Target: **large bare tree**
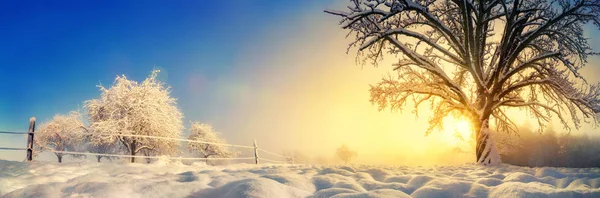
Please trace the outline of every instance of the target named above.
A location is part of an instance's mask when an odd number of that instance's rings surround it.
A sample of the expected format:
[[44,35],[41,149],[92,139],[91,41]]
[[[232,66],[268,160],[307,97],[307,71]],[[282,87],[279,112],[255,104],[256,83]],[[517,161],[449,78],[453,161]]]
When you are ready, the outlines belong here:
[[585,24],[590,23],[600,27],[600,1],[596,0],[395,0],[352,0],[346,11],[325,10],[325,12],[342,18],[340,24],[342,28],[349,30],[349,36],[354,39],[349,48],[357,47],[360,63],[371,62],[376,65],[386,52],[399,59],[393,69],[398,75],[394,77],[387,77],[377,84],[371,86],[371,102],[378,105],[380,110],[387,108],[402,109],[411,100],[417,109],[423,102],[430,104],[433,112],[427,134],[442,125],[442,119],[450,114],[468,116],[474,125],[476,141],[476,159],[478,163],[487,164],[501,163],[489,129],[491,125],[496,131],[517,132],[517,127],[506,110],[516,108],[530,112],[542,128],[556,116],[566,128],[579,128],[582,121],[597,123],[600,110],[600,83],[588,83],[580,74],[580,69],[585,66],[588,55],[595,55],[583,33]]

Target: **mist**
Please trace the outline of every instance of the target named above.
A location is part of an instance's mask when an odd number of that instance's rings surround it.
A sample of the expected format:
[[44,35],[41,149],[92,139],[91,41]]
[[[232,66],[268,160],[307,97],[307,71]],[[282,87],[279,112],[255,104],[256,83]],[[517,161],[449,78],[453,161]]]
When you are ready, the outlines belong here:
[[[296,151],[305,155],[314,163],[342,163],[334,158],[335,149],[344,143],[359,154],[353,163],[366,164],[439,165],[473,162],[474,158],[468,143],[457,145],[447,139],[454,138],[445,131],[436,132],[425,137],[429,112],[427,108],[419,109],[420,114],[417,118],[409,104],[403,112],[378,111],[377,107],[370,103],[369,84],[374,84],[391,71],[392,57],[388,57],[375,68],[369,62],[363,66],[357,63],[352,49],[347,55],[346,50],[350,41],[344,38],[347,32],[337,27],[337,18],[323,13],[321,7],[314,8],[291,21],[285,21],[271,26],[264,32],[263,37],[251,41],[236,60],[235,69],[213,85],[217,86],[217,97],[228,100],[233,105],[225,111],[209,118],[210,122],[230,142],[241,144],[250,144],[256,138],[260,147],[270,150],[282,152]],[[527,119],[527,115],[517,115],[517,123]],[[597,68],[587,69],[592,73],[600,73]],[[457,152],[457,147],[462,147],[466,153]],[[592,126],[585,125],[584,129],[591,132]],[[199,91],[197,97],[201,99],[203,93]]]
[[[209,122],[230,142],[238,144],[251,144],[255,138],[260,147],[273,151],[297,151],[306,155],[315,162],[341,163],[334,158],[335,149],[344,143],[359,154],[353,163],[366,164],[403,164],[422,165],[471,162],[473,156],[458,157],[447,152],[452,152],[453,146],[446,143],[443,134],[435,133],[425,138],[425,131],[427,127],[428,110],[422,108],[420,116],[417,120],[411,107],[402,112],[378,111],[377,107],[369,102],[369,84],[376,83],[391,70],[391,61],[383,61],[377,69],[369,64],[363,67],[355,62],[356,55],[352,53],[346,54],[348,40],[343,39],[346,32],[336,27],[337,19],[323,13],[321,8],[316,8],[294,20],[276,25],[261,38],[254,41],[241,57],[236,57],[236,68],[216,84],[218,97],[230,100],[233,106],[226,111],[209,118]],[[203,92],[199,91],[197,97],[201,100]]]

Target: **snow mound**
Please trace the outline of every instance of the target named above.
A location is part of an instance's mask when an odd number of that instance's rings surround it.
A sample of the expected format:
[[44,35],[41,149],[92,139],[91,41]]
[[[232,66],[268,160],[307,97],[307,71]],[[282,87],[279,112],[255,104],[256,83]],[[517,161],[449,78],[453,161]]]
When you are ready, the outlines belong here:
[[487,186],[496,186],[502,184],[502,180],[494,178],[480,178],[482,179],[478,179],[474,182]]
[[532,168],[503,165],[485,167],[473,164],[457,166],[423,167],[391,166],[329,166],[311,165],[235,164],[224,166],[210,166],[200,163],[194,163],[187,165],[173,161],[160,160],[152,164],[106,163],[98,163],[85,161],[64,163],[46,162],[32,162],[28,163],[5,161],[0,160],[0,197],[167,197],[171,198],[184,197],[227,197],[231,198],[246,197],[309,197],[313,198],[328,197],[562,197],[600,197],[600,168]]
[[568,190],[564,189],[557,189],[553,186],[548,184],[536,182],[525,183],[513,182],[509,182],[500,185],[494,189],[490,192],[489,197],[554,197],[558,198],[579,197],[600,197],[600,189],[588,190],[578,190],[572,189]]
[[559,171],[556,170],[551,168],[543,167],[545,168],[540,168],[536,170],[535,175],[535,177],[539,177],[539,178],[548,176],[556,178],[561,178],[565,177],[565,175]]
[[385,182],[390,183],[395,182],[402,183],[406,183],[413,177],[409,176],[402,175],[400,176],[396,176],[390,177],[385,180]]
[[235,181],[217,188],[204,190],[198,192],[191,195],[193,197],[212,197],[233,198],[256,197],[308,197],[311,193],[289,186],[284,185],[273,180],[264,178],[253,178],[243,180]]
[[410,198],[411,196],[403,192],[395,190],[385,189],[379,189],[381,190],[376,190],[367,192],[359,193],[346,193],[338,194],[334,196],[331,197],[333,198],[388,198],[392,197],[397,198]]
[[313,198],[328,198],[338,194],[349,194],[357,192],[355,191],[350,189],[342,188],[329,188],[327,189],[319,190],[310,197]]
[[531,175],[526,173],[517,172],[515,173],[511,173],[506,177],[504,179],[505,182],[521,182],[526,183],[539,181],[539,179]]
[[274,175],[266,175],[262,177],[266,178],[271,179],[276,181],[282,184],[295,187],[299,189],[304,190],[310,192],[315,192],[316,188],[314,184],[309,181],[306,177],[298,176],[300,175],[288,174],[276,174]]

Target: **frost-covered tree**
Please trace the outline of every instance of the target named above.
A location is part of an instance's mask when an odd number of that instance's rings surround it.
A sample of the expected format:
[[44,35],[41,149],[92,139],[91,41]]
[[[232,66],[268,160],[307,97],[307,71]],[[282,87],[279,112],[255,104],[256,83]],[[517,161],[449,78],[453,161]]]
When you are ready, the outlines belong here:
[[441,127],[443,118],[449,115],[469,117],[472,121],[476,139],[475,153],[478,164],[500,164],[500,158],[490,132],[490,125],[500,132],[517,132],[517,128],[506,110],[517,108],[529,112],[542,128],[555,116],[569,129],[572,123],[578,129],[581,123],[598,121],[597,114],[600,110],[600,84],[589,83],[578,73],[586,62],[587,57],[594,54],[584,34],[584,24],[591,23],[600,27],[600,0],[462,0],[352,0],[346,11],[325,10],[327,13],[341,17],[341,27],[348,30],[353,39],[349,47],[357,47],[360,62],[372,61],[376,65],[386,52],[398,59],[392,70],[398,75],[385,78],[379,83],[371,86],[371,102],[378,105],[380,110],[387,108],[400,111],[411,100],[417,109],[421,104],[429,104],[433,114],[429,121],[430,126],[426,133]]
[[336,157],[337,157],[342,160],[346,164],[357,156],[357,153],[354,151],[350,150],[348,146],[344,144],[343,145],[339,147],[336,151]]
[[[224,158],[231,157],[235,156],[235,153],[229,150],[228,146],[220,145],[210,144],[194,142],[190,142],[187,146],[190,152],[200,154],[204,158],[215,157]],[[188,138],[189,140],[198,141],[218,143],[221,144],[226,143],[224,139],[219,136],[219,133],[214,131],[211,125],[207,124],[202,124],[197,122],[193,122],[191,127],[190,134]]]
[[[84,137],[83,133],[86,129],[79,112],[73,111],[66,115],[57,114],[48,122],[42,123],[39,128],[35,133],[34,141],[37,148],[42,151],[46,150],[49,151],[82,151],[80,149],[84,142]],[[66,154],[54,152],[60,164],[63,158]],[[70,155],[74,157],[84,157],[81,155]]]
[[[141,135],[174,138],[179,138],[183,129],[182,120],[183,115],[176,105],[176,100],[170,96],[170,87],[166,86],[161,81],[155,80],[160,70],[153,70],[150,76],[141,83],[136,82],[128,79],[124,76],[118,76],[115,80],[112,87],[106,88],[100,85],[101,94],[100,98],[86,101],[85,106],[90,122],[90,130],[93,134],[91,138],[91,143],[97,145],[108,142],[119,141],[125,150],[130,154],[135,156],[139,152],[143,150],[151,150],[160,155],[167,155],[175,153],[178,151],[179,142],[168,140],[137,137],[129,137],[125,135]],[[135,158],[131,157],[131,163],[135,162]]]

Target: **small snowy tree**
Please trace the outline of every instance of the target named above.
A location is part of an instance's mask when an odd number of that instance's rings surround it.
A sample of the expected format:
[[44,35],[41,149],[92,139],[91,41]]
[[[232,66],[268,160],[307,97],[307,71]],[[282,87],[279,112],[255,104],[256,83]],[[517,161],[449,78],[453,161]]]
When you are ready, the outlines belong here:
[[[83,139],[84,137],[83,132],[87,130],[82,120],[79,112],[73,111],[66,115],[62,115],[58,114],[54,116],[52,120],[41,124],[38,130],[36,131],[34,140],[36,147],[42,151],[46,150],[51,151],[82,151],[79,149],[83,144]],[[66,154],[54,152],[60,164],[63,158]],[[74,157],[84,157],[81,155],[70,155]]]
[[356,152],[349,149],[347,145],[344,144],[336,150],[336,156],[340,159],[346,164],[357,156],[357,154]]
[[[90,122],[90,129],[94,135],[91,138],[91,143],[96,145],[103,144],[107,142],[119,141],[126,151],[134,156],[139,152],[143,150],[151,150],[160,155],[168,155],[176,153],[178,150],[179,142],[169,140],[135,137],[129,137],[125,135],[142,135],[175,138],[179,138],[183,129],[182,120],[183,115],[176,105],[176,99],[170,97],[170,87],[166,87],[162,82],[155,80],[160,70],[153,70],[150,76],[141,83],[136,82],[128,79],[124,76],[118,76],[115,80],[112,87],[107,89],[101,85],[99,86],[102,93],[100,98],[86,101],[85,106]],[[131,157],[131,163],[135,162],[135,158]]]
[[[218,157],[222,158],[231,157],[235,156],[235,153],[231,152],[228,147],[222,145],[218,145],[202,143],[190,142],[187,147],[189,151],[195,153],[200,154],[204,158],[214,157]],[[207,124],[202,124],[197,122],[193,122],[192,125],[189,137],[187,138],[190,140],[207,142],[220,143],[225,143],[225,140],[219,137],[219,133],[214,131],[211,125]]]
[[387,52],[399,59],[392,69],[398,74],[394,77],[384,78],[380,83],[371,86],[371,102],[378,105],[380,110],[387,108],[394,110],[402,109],[408,101],[412,101],[416,109],[422,104],[429,104],[433,113],[427,133],[443,126],[442,119],[448,115],[465,116],[471,118],[476,139],[475,153],[477,162],[484,164],[500,164],[500,158],[490,132],[490,126],[495,126],[496,131],[517,132],[517,128],[507,111],[516,108],[528,111],[537,121],[541,129],[555,116],[569,129],[569,120],[578,128],[581,122],[598,122],[597,115],[600,111],[600,84],[587,83],[578,71],[585,66],[588,55],[595,55],[584,35],[584,24],[591,23],[600,27],[600,0],[492,0],[488,1],[472,0],[352,0],[346,11],[325,10],[330,14],[341,17],[341,27],[348,30],[350,35],[354,35],[350,47],[357,46],[362,61],[371,61],[376,65]]

